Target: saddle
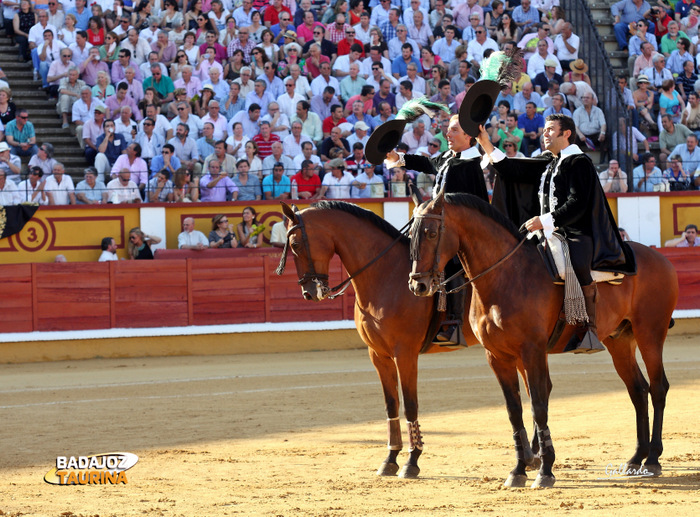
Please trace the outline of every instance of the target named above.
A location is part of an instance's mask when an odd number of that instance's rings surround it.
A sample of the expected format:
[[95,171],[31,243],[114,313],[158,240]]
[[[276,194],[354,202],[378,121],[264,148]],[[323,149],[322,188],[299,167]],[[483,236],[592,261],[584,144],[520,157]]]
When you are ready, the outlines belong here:
[[[565,264],[564,253],[561,244],[563,237],[555,233],[549,239],[545,239],[541,232],[538,232],[539,243],[537,244],[537,248],[544,261],[546,267],[552,277],[554,285],[564,285],[565,269]],[[624,277],[623,273],[593,270],[590,275],[595,283],[606,282],[612,285],[620,285]]]

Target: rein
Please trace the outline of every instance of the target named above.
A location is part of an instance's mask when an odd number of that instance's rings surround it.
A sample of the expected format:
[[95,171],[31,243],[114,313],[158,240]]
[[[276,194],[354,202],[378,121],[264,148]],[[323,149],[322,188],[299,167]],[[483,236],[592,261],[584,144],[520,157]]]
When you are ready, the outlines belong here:
[[[437,214],[427,214],[414,216],[416,226],[420,225],[422,219],[436,219],[440,221],[440,227],[436,247],[435,259],[431,271],[420,273],[409,273],[409,279],[414,280],[425,277],[430,277],[431,281],[431,288],[435,288],[439,294],[438,307],[438,311],[443,312],[446,310],[446,295],[455,293],[463,290],[477,280],[481,278],[501,265],[514,255],[526,241],[528,237],[525,237],[509,252],[495,263],[482,272],[471,278],[467,278],[464,284],[451,290],[447,291],[446,286],[449,282],[462,275],[466,272],[463,267],[456,273],[445,280],[444,271],[438,271],[440,258],[439,247],[442,236],[445,230],[444,212]],[[419,255],[418,251],[419,247],[418,231],[414,232],[415,246],[412,246],[412,260],[419,260]],[[522,233],[524,230],[524,224],[520,229]]]
[[413,222],[413,217],[399,230],[400,234],[383,250],[379,254],[358,270],[342,282],[334,287],[330,288],[323,284],[329,280],[329,275],[316,273],[311,256],[309,241],[301,215],[297,211],[296,216],[298,223],[290,228],[287,232],[285,244],[280,262],[276,272],[279,275],[283,274],[285,268],[287,251],[291,234],[298,229],[301,230],[302,239],[309,261],[310,271],[304,273],[298,281],[298,284],[301,285],[309,281],[315,282],[323,294],[323,298],[333,299],[344,294],[353,279],[358,276],[391,250],[395,244],[399,242]]

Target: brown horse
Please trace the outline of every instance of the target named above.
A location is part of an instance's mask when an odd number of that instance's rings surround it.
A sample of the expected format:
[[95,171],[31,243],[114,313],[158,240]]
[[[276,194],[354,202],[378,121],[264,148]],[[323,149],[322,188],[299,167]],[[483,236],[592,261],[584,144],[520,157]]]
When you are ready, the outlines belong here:
[[[377,473],[381,475],[394,475],[400,470],[396,459],[402,447],[398,387],[400,381],[404,404],[404,413],[407,420],[410,456],[398,476],[412,479],[419,474],[418,459],[424,447],[418,422],[417,379],[418,356],[428,332],[435,308],[433,298],[419,298],[410,293],[406,281],[410,268],[408,239],[404,237],[391,225],[373,213],[355,205],[337,201],[323,201],[299,212],[282,203],[284,213],[289,218],[287,235],[288,245],[292,251],[304,299],[320,301],[329,295],[328,274],[330,261],[336,253],[350,275],[361,272],[351,279],[356,297],[354,317],[358,332],[368,347],[370,358],[379,376],[384,393],[388,423],[388,442],[389,454]],[[469,344],[478,343],[469,331],[465,341]],[[387,249],[386,253],[364,270],[367,265]],[[284,267],[284,252],[279,270]]]
[[[534,462],[523,424],[518,372],[523,373],[530,396],[542,466],[532,488],[552,486],[555,480],[552,470],[555,454],[547,424],[549,395],[552,387],[547,362],[547,345],[562,308],[564,287],[554,285],[535,247],[528,244],[521,247],[509,258],[473,282],[469,322],[476,337],[486,349],[487,358],[503,390],[516,446],[517,464],[506,482],[506,486],[524,486],[527,479],[525,468]],[[662,452],[662,427],[666,396],[669,386],[664,370],[662,358],[663,345],[678,297],[678,283],[676,273],[670,262],[659,253],[641,244],[631,243],[636,256],[638,275],[626,277],[620,286],[601,285],[598,315],[598,332],[612,357],[617,372],[625,384],[636,411],[637,447],[628,464],[628,471],[642,471],[642,461],[648,474],[661,474],[659,459]],[[513,224],[493,207],[471,195],[448,194],[437,198],[416,211],[412,236],[418,240],[412,248],[413,266],[409,286],[418,296],[431,296],[438,282],[434,279],[450,257],[458,254],[467,276],[472,278],[497,263],[517,246],[521,237]],[[550,352],[561,352],[573,332],[573,327],[568,327]],[[648,385],[634,356],[638,346],[650,379]],[[648,406],[649,392],[654,410],[653,428],[650,440]]]

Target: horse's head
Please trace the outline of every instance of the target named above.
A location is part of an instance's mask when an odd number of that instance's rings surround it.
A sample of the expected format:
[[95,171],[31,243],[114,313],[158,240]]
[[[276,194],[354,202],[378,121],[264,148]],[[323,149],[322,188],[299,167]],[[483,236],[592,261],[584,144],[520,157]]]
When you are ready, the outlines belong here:
[[412,270],[409,276],[409,288],[416,296],[431,296],[437,292],[440,284],[444,279],[444,267],[457,251],[457,243],[454,236],[445,231],[444,197],[442,193],[433,200],[416,208],[414,212],[414,221],[411,231],[411,250]]
[[[327,297],[330,293],[328,282],[329,263],[334,254],[332,235],[315,229],[313,223],[313,211],[304,210],[305,214],[302,220],[302,214],[295,205],[289,206],[281,202],[284,213],[288,220],[287,225],[287,238],[277,272],[280,276],[284,271],[287,249],[291,247],[303,296],[307,300],[320,301]],[[313,257],[311,250],[311,241],[313,241]]]

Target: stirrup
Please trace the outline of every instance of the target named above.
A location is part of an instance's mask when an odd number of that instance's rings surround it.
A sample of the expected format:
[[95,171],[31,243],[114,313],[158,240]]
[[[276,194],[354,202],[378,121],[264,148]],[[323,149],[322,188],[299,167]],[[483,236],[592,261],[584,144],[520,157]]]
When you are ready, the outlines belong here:
[[574,335],[567,344],[563,351],[564,353],[587,354],[591,354],[605,350],[605,348],[593,331],[587,328],[583,338],[579,339],[577,335]]
[[[465,347],[468,345],[464,342],[462,328],[460,323],[454,323],[456,324],[449,325],[448,328],[441,332],[436,336],[435,341],[441,346],[461,346]],[[450,333],[448,338],[446,335]]]

